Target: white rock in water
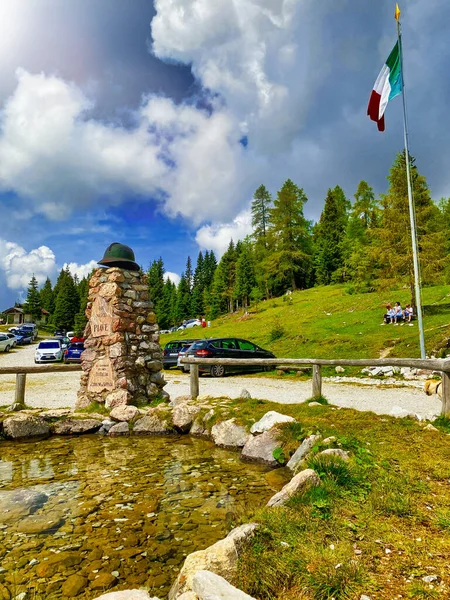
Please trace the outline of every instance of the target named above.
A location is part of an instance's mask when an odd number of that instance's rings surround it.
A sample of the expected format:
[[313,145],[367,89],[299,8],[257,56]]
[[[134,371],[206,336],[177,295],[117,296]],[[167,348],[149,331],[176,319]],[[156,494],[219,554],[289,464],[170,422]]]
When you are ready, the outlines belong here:
[[254,598],[236,588],[229,583],[222,577],[206,570],[199,570],[195,575],[193,579],[193,590],[198,596],[200,600],[254,600]]
[[269,411],[257,422],[253,424],[250,430],[251,433],[262,433],[271,429],[275,425],[283,423],[291,422],[295,422],[295,418],[273,411]]
[[245,428],[245,427],[236,424],[234,419],[229,419],[231,420],[224,421],[214,425],[211,430],[211,435],[214,442],[217,446],[227,448],[235,448],[244,447],[251,436]]

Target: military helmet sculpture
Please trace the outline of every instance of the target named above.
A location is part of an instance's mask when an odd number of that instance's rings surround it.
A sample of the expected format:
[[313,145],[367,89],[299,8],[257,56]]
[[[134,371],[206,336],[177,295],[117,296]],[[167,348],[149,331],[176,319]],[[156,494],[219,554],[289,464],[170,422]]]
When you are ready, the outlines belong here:
[[135,261],[135,256],[133,251],[129,246],[116,242],[114,242],[107,248],[101,261],[97,263],[106,267],[117,267],[133,271],[139,271],[140,267]]

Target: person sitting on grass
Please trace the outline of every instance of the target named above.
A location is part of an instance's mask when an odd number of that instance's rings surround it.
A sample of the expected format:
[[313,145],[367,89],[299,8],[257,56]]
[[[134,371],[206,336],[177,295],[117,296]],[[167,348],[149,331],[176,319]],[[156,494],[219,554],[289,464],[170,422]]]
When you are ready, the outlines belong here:
[[[396,326],[398,324],[398,320],[402,320],[403,316],[403,311],[399,302],[396,302],[394,307],[393,310],[393,321]],[[392,323],[392,319],[391,317],[391,321]]]
[[383,318],[383,324],[388,324],[391,322],[392,306],[389,302],[387,305],[386,303],[386,312]]
[[408,303],[405,307],[404,312],[404,320],[409,323],[411,323],[412,318],[414,313],[413,314],[413,309],[411,305],[409,304]]

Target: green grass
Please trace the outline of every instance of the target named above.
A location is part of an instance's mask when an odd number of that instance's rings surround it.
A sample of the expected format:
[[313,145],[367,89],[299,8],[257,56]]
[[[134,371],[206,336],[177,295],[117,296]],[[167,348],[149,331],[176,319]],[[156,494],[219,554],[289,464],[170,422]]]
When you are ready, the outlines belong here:
[[[321,478],[321,485],[295,497],[284,507],[270,509],[263,507],[239,516],[234,523],[254,521],[261,525],[250,546],[241,557],[237,585],[251,596],[263,600],[359,600],[361,593],[380,600],[399,598],[450,598],[450,579],[448,569],[450,558],[450,442],[445,431],[430,432],[423,429],[423,425],[411,419],[399,419],[346,409],[336,410],[331,406],[315,407],[314,412],[305,405],[285,405],[282,412],[294,417],[298,423],[281,426],[279,435],[280,447],[286,459],[306,435],[320,431],[323,437],[334,436],[336,440],[329,447],[343,448],[351,454],[347,463],[334,456],[322,457],[317,454],[326,446],[318,442],[307,460],[307,466],[314,468]],[[239,422],[249,424],[259,419],[269,410],[279,410],[279,405],[255,399],[230,401],[224,408],[216,406],[216,421],[227,418],[230,410]],[[437,575],[439,581],[431,586],[422,581],[422,576]]]
[[[259,345],[272,351],[279,357],[294,358],[379,358],[381,353],[393,357],[420,357],[417,320],[413,327],[388,325],[381,326],[385,303],[399,300],[403,307],[410,299],[408,290],[387,291],[364,294],[347,295],[343,286],[335,285],[294,292],[290,297],[292,302],[277,298],[259,303],[258,309],[252,309],[249,315],[243,318],[242,312],[224,316],[213,321],[210,328],[189,330],[161,336],[161,343],[165,344],[168,340],[194,336],[207,337],[236,336],[251,340]],[[428,353],[441,348],[450,334],[450,285],[423,288],[424,322],[426,348]],[[346,369],[346,374],[350,373],[352,369]]]

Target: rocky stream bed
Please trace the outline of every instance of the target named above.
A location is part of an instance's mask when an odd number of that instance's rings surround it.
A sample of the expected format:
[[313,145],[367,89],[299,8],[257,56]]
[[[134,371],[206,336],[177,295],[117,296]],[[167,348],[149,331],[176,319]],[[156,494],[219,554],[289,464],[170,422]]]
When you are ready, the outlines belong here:
[[128,437],[112,438],[99,436],[57,437],[39,441],[1,442],[0,477],[0,600],[10,600],[25,592],[35,599],[93,598],[105,592],[144,586],[156,595],[164,597],[188,554],[213,544],[230,530],[236,512],[253,505],[261,505],[283,485],[280,475],[264,466],[240,462],[238,454],[217,447],[210,441],[173,435],[169,437]]

